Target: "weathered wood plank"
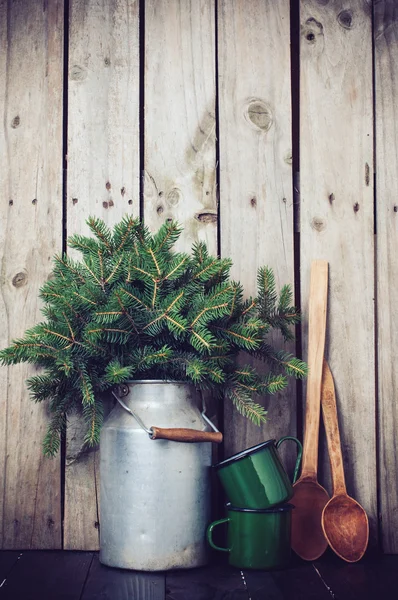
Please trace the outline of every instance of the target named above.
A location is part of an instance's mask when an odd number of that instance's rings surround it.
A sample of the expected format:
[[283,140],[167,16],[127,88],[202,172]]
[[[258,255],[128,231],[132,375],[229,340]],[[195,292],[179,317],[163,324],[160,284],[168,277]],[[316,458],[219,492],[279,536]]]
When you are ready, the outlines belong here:
[[[146,225],[156,231],[166,219],[176,220],[185,228],[175,250],[189,252],[193,243],[199,240],[206,242],[211,253],[217,254],[216,139],[215,104],[215,11],[214,0],[187,1],[182,3],[176,0],[151,0],[145,4],[145,116],[144,189],[143,217]],[[208,415],[214,420],[216,408],[207,396]]]
[[291,564],[288,570],[277,570],[270,572],[250,571],[244,570],[244,576],[250,599],[253,600],[262,600],[265,598],[268,600],[329,600],[332,598],[333,588],[332,584],[328,589],[317,572],[312,564],[304,563],[293,556]]
[[18,551],[0,551],[0,587],[5,584],[3,582],[17,562],[21,555]]
[[374,598],[393,598],[396,594],[398,561],[396,556],[383,556],[379,555],[366,556],[357,564],[347,564],[334,555],[330,554],[317,561],[314,565],[325,584],[338,600],[370,600]]
[[394,0],[384,0],[375,3],[374,35],[375,39],[376,158],[377,272],[377,323],[378,373],[379,440],[380,506],[382,547],[385,552],[398,553],[398,454],[395,441],[398,428],[398,409],[396,399],[398,395],[398,382],[396,370],[398,339],[398,319],[396,315],[396,308],[398,304],[398,263],[397,258],[398,236],[397,224],[398,214],[398,204],[396,196],[398,165],[398,2]]
[[285,600],[285,597],[274,580],[272,573],[266,572],[244,570],[246,571],[242,572],[247,588],[250,600],[261,600],[265,598],[268,600]]
[[217,253],[217,203],[216,199],[215,100],[214,0],[189,0],[185,2],[174,0],[149,0],[145,5],[145,144],[144,215],[145,223],[154,231],[167,219],[171,218],[179,221],[185,228],[177,249],[189,250],[194,241],[204,240],[212,253]]
[[82,442],[83,435],[80,416],[76,415],[69,419],[68,425],[67,448],[65,467],[66,472],[65,495],[64,549],[71,549],[92,547],[96,549],[99,547],[99,448],[87,450]]
[[[70,0],[69,71],[67,222],[67,234],[87,232],[85,220],[91,214],[104,219],[110,226],[120,220],[123,215],[132,211],[138,216],[139,195],[139,27],[138,0],[87,1]],[[74,422],[67,435],[67,452],[65,502],[65,549],[98,549],[98,471],[95,467],[96,452],[87,454],[81,449],[83,434]]]
[[[199,240],[206,242],[211,253],[217,254],[217,220],[215,88],[215,11],[214,0],[189,1],[182,3],[175,0],[151,0],[145,4],[145,116],[144,195],[143,216],[146,225],[155,231],[167,219],[177,220],[185,228],[175,250],[189,252],[193,243]],[[217,424],[216,407],[210,396],[206,395],[207,415]],[[212,486],[212,506],[218,503],[218,487]],[[213,445],[213,462],[217,462],[219,448]]]
[[[21,0],[10,2],[0,0],[0,111],[3,125],[0,132],[0,183],[2,194],[0,213],[0,260],[2,264],[0,306],[1,335],[0,346],[5,347],[14,338],[22,337],[25,330],[41,319],[38,291],[50,273],[52,255],[61,250],[62,228],[62,88],[63,58],[63,0],[46,3],[36,0],[28,3]],[[24,380],[35,371],[23,364],[0,370],[1,395],[0,400],[0,548],[59,548],[61,543],[60,476],[60,459],[45,459],[42,455],[41,444],[48,421],[45,406],[34,405],[30,399]]]
[[208,567],[193,570],[168,572],[166,574],[166,600],[202,600],[208,599],[217,600],[250,600],[246,587],[239,570],[227,566],[213,565]]
[[152,573],[142,572],[112,568],[104,566],[99,561],[97,554],[93,560],[81,600],[96,600],[100,598],[104,600],[165,600],[165,577],[164,573]]
[[[313,0],[301,0],[300,103],[300,173],[301,200],[300,213],[302,306],[304,315],[308,315],[308,301],[310,266],[312,259],[326,259],[329,263],[329,289],[326,352],[335,381],[344,461],[348,492],[363,505],[369,516],[373,542],[377,533],[375,420],[374,300],[373,185],[372,52],[371,9],[365,1],[356,0],[346,5],[337,0],[326,3]],[[304,353],[306,357],[308,323],[306,318],[303,323]],[[325,452],[319,468],[329,462]],[[321,472],[320,481],[330,486]]]
[[[233,275],[242,282],[248,293],[255,295],[257,268],[263,265],[271,266],[275,273],[277,287],[294,282],[293,237],[291,113],[290,72],[290,40],[289,1],[254,0],[248,3],[243,0],[219,0],[219,21],[218,34],[220,140],[220,183],[221,253],[234,259]],[[295,388],[293,383],[287,390],[267,400],[269,421],[260,429],[236,413],[232,406],[225,405],[225,450],[228,455],[266,439],[296,433]]]
[[69,58],[68,151],[68,195],[67,199],[68,219],[68,234],[88,231],[82,222],[93,213],[111,225],[120,220],[121,216],[132,211],[138,215],[139,193],[139,62],[138,33],[139,27],[138,0],[88,0],[70,0]]
[[13,600],[21,598],[25,600],[55,600],[80,600],[84,585],[93,557],[92,553],[84,552],[70,552],[54,551],[48,552],[31,551],[24,552],[6,579],[0,591],[2,600]]

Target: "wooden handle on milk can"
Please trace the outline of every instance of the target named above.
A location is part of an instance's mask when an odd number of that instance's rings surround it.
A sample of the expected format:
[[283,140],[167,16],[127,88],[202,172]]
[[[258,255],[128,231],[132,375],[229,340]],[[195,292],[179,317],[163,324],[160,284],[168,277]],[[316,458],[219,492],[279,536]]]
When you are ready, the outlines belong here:
[[221,432],[212,432],[202,431],[186,428],[169,428],[151,427],[152,434],[151,437],[152,440],[158,439],[162,439],[179,442],[208,442],[221,443],[223,439],[223,436]]

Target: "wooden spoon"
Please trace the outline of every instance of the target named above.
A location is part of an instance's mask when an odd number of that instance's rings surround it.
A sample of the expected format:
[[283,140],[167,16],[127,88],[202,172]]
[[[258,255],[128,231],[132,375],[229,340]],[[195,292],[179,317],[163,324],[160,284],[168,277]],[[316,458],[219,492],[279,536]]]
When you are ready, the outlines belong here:
[[328,265],[326,261],[317,260],[312,262],[309,303],[308,358],[309,375],[307,381],[305,428],[302,469],[301,476],[294,486],[294,493],[291,503],[296,507],[292,512],[292,548],[300,557],[306,560],[315,560],[323,554],[327,547],[327,543],[321,525],[322,512],[329,499],[328,492],[317,482],[318,448],[322,371],[325,340],[328,278]]
[[337,413],[334,383],[330,368],[324,360],[321,397],[323,418],[325,426],[332,475],[333,489],[333,496],[325,506],[322,515],[322,526],[324,534],[331,548],[339,557],[348,562],[356,562],[361,559],[367,548],[369,536],[369,527],[367,514],[361,505],[355,500],[347,495]]

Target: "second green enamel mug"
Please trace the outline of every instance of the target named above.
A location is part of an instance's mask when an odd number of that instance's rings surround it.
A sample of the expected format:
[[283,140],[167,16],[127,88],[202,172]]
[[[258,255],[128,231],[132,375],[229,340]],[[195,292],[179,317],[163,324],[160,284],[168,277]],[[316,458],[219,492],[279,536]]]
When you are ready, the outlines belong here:
[[[293,507],[290,503],[271,508],[255,510],[244,508],[239,508],[227,505],[227,517],[211,523],[207,529],[207,539],[211,547],[217,550],[229,553],[229,564],[240,569],[281,569],[288,566],[291,553],[291,515]],[[219,547],[213,540],[213,528],[224,523],[228,523],[228,547]]]
[[287,502],[293,495],[293,487],[280,459],[278,452],[278,448],[284,441],[291,440],[297,444],[298,451],[293,480],[293,484],[296,480],[302,456],[302,445],[296,437],[286,436],[277,441],[269,440],[236,454],[213,466],[216,471],[228,498],[232,506],[253,509],[264,509]]

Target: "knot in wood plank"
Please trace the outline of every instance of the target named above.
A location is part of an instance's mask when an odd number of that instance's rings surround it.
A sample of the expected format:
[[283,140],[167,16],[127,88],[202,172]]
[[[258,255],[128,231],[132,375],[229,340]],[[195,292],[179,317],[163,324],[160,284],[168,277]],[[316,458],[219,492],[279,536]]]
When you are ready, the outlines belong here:
[[352,29],[353,25],[353,20],[352,11],[350,10],[343,10],[338,14],[337,19],[339,25],[345,29]]
[[195,219],[205,224],[210,223],[214,223],[218,221],[217,211],[213,209],[206,209],[202,211],[201,211],[196,214],[195,215]]
[[168,205],[174,207],[178,205],[179,204],[182,197],[182,193],[180,189],[176,187],[174,187],[168,192],[166,200]]
[[309,17],[306,21],[304,25],[302,26],[301,31],[302,36],[304,37],[308,44],[316,44],[318,36],[323,36],[323,25],[313,17]]
[[324,219],[322,217],[316,216],[312,219],[311,223],[311,227],[315,230],[319,232],[323,231],[326,227],[326,223]]
[[87,71],[85,68],[78,65],[74,65],[71,67],[70,74],[70,79],[76,81],[84,81],[87,77]]
[[19,272],[13,277],[12,281],[12,285],[18,288],[23,286],[27,284],[28,279],[27,274],[23,272]]
[[253,126],[257,129],[266,132],[270,129],[273,123],[273,115],[270,107],[264,100],[257,98],[250,98],[246,104],[244,113],[245,119],[249,124]]

